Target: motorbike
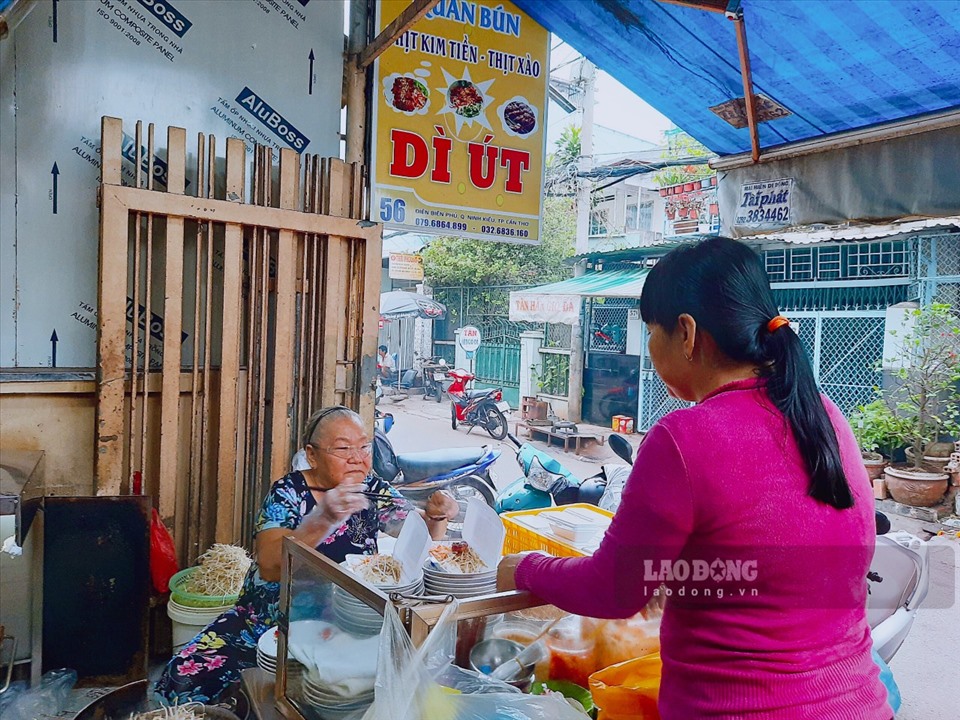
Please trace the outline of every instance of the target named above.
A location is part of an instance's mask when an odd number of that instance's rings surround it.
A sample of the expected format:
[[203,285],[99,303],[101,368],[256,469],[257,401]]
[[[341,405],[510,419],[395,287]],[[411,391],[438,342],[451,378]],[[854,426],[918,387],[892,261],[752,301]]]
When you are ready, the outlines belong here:
[[582,481],[578,479],[556,459],[528,442],[522,443],[509,432],[508,437],[516,447],[517,461],[524,475],[505,488],[496,498],[495,510],[499,513],[521,510],[530,510],[574,503],[589,503],[612,511],[616,508],[603,501],[610,494],[608,490],[616,487],[616,500],[619,505],[619,494],[630,472],[629,465],[632,461],[632,447],[621,435],[611,434],[609,441],[612,450],[629,464],[604,464],[599,473]]
[[383,430],[375,426],[374,435],[373,468],[375,475],[390,482],[402,495],[418,507],[424,507],[429,496],[439,490],[448,491],[458,503],[460,510],[457,516],[448,523],[448,533],[455,538],[461,532],[467,504],[470,499],[478,498],[493,507],[496,489],[489,469],[500,455],[501,450],[489,446],[477,447],[449,448],[438,450],[397,454]]
[[447,391],[451,399],[451,426],[455,431],[460,424],[484,428],[495,440],[503,440],[507,435],[507,421],[504,413],[510,410],[509,404],[503,401],[502,390],[498,388],[486,389],[468,389],[467,384],[474,379],[475,375],[459,368],[446,373],[453,381]]
[[446,360],[438,356],[433,356],[422,361],[421,365],[424,389],[424,400],[433,397],[439,404],[444,396],[444,381],[447,376],[447,367]]
[[929,588],[930,563],[927,544],[906,531],[881,532],[890,528],[889,522],[882,513],[877,512],[878,533],[875,552],[867,578],[868,584],[867,617],[875,650],[885,662],[889,663],[907,637],[915,619],[916,613],[926,598]]

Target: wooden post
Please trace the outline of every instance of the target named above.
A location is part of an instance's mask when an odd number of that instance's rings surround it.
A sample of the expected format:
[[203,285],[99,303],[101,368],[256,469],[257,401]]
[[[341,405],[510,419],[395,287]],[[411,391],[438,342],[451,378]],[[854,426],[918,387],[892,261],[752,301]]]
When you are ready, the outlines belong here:
[[[242,481],[239,464],[240,451],[238,446],[237,403],[242,307],[240,292],[242,272],[242,225],[228,222],[225,229],[222,346],[220,381],[219,429],[216,542],[231,543],[238,541],[239,485]],[[243,203],[246,150],[243,141],[231,137],[227,141],[226,164],[226,199]]]
[[[124,462],[124,413],[125,344],[128,230],[126,208],[114,203],[101,203],[99,268],[97,373],[98,391],[96,414],[96,449],[95,466],[97,495],[116,495],[120,493]],[[122,120],[104,116],[101,129],[101,144],[102,152],[101,181],[103,185],[121,185]]]
[[[161,419],[158,502],[161,518],[167,526],[172,526],[176,505],[178,471],[180,416],[180,377],[182,358],[182,333],[184,248],[184,222],[182,217],[170,215],[166,221],[166,236],[164,298],[164,330],[161,396]],[[168,131],[167,150],[167,162],[168,168],[167,193],[183,195],[185,187],[186,133],[182,128],[169,127]]]
[[[276,317],[273,394],[271,457],[271,478],[276,479],[286,474],[290,465],[290,459],[294,384],[293,377],[295,365],[294,350],[296,319],[296,260],[297,238],[293,231],[281,229],[279,233],[277,265]],[[299,156],[294,150],[282,149],[280,155],[280,190],[279,205],[281,209],[296,209],[298,201]]]

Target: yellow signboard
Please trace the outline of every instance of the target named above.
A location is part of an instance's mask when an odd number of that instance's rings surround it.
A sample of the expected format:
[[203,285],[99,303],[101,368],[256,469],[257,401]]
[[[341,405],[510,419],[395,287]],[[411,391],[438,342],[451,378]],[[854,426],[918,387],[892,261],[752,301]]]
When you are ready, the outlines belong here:
[[[373,98],[374,147],[373,168],[373,216],[389,227],[421,232],[533,244],[539,240],[543,180],[549,44],[547,31],[510,3],[503,0],[440,0],[428,13],[381,55],[376,64]],[[409,0],[381,0],[378,7],[378,33],[409,4]]]
[[388,275],[390,279],[395,279],[421,281],[424,279],[424,272],[422,258],[418,255],[402,253],[389,253]]

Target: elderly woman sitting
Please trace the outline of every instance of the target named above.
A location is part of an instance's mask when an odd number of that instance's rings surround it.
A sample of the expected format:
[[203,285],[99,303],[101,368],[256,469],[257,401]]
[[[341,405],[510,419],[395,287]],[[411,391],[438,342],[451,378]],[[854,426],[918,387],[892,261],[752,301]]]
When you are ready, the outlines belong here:
[[[256,666],[256,648],[259,637],[277,622],[280,587],[281,552],[283,537],[291,537],[309,545],[335,562],[342,562],[347,554],[376,553],[379,530],[395,535],[408,513],[415,510],[394,488],[372,474],[372,443],[360,416],[344,406],[332,406],[316,412],[307,423],[302,440],[309,469],[292,472],[273,483],[261,507],[255,527],[255,560],[246,578],[236,606],[216,619],[170,660],[155,689],[165,703],[203,702],[211,704],[227,698],[238,687],[241,669]],[[459,507],[453,498],[439,491],[428,498],[424,516],[433,539],[443,538],[448,520],[456,515]],[[395,495],[397,501],[379,510],[364,493],[372,491]]]

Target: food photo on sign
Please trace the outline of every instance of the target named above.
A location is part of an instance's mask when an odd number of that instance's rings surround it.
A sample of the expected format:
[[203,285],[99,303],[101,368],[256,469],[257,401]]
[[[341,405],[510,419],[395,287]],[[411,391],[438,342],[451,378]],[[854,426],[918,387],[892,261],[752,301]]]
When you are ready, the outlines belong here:
[[[543,118],[547,102],[548,32],[509,2],[478,1],[462,3],[438,2],[376,60],[377,93],[373,109],[373,203],[375,219],[392,228],[534,244],[539,240],[545,149]],[[378,7],[378,32],[394,20],[407,4],[402,0],[385,0]]]

